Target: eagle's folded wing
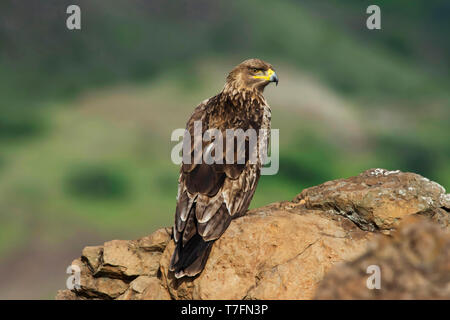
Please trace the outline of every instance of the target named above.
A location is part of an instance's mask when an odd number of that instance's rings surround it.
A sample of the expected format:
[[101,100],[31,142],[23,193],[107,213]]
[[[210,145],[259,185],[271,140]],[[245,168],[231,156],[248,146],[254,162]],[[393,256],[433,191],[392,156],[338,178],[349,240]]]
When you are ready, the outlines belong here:
[[[191,149],[191,164],[182,164],[180,172],[178,197],[175,217],[174,238],[177,245],[171,261],[170,270],[175,271],[177,277],[196,275],[202,270],[213,241],[218,239],[227,228],[233,218],[244,214],[248,207],[255,191],[260,174],[260,165],[249,163],[247,154],[246,164],[226,164],[224,159],[224,164],[218,164],[194,163],[194,155],[195,145]],[[203,121],[203,131],[209,129],[205,125],[205,113],[206,102],[197,107],[187,124],[187,129],[191,135],[191,142],[194,142],[194,121]],[[202,150],[208,147],[208,143],[202,142]],[[235,147],[235,160],[237,151]]]

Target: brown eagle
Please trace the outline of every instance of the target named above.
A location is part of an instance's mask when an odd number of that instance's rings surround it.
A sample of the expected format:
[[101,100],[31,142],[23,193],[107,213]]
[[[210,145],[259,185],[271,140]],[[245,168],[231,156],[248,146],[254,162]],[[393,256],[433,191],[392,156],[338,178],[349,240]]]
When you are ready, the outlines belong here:
[[[262,163],[260,159],[255,162],[249,161],[249,151],[245,149],[245,160],[235,163],[230,163],[226,161],[211,163],[199,162],[194,152],[196,143],[201,144],[202,150],[207,149],[211,141],[194,141],[194,123],[201,124],[202,135],[209,129],[216,129],[223,133],[225,138],[227,129],[258,130],[263,129],[270,130],[271,111],[263,95],[264,88],[271,82],[278,84],[278,78],[272,65],[259,59],[250,59],[241,63],[232,70],[227,77],[225,86],[221,92],[213,97],[202,102],[194,111],[187,123],[186,130],[191,135],[189,161],[183,161],[180,172],[173,236],[176,246],[171,259],[170,268],[175,273],[176,279],[185,276],[195,276],[203,270],[209,255],[213,242],[221,236],[230,224],[231,220],[245,214],[255,191],[260,175]],[[235,161],[238,157],[237,147],[232,149]],[[247,139],[244,147],[249,148]]]

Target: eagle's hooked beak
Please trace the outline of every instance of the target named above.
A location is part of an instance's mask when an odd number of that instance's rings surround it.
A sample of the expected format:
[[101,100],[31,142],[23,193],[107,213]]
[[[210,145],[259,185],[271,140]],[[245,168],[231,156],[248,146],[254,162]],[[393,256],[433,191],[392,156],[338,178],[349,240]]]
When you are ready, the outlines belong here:
[[269,68],[265,74],[266,75],[258,75],[253,77],[259,79],[264,79],[270,82],[275,82],[277,86],[279,80],[274,70],[270,69]]
[[277,74],[271,69],[269,69],[268,72],[270,76],[269,81],[271,82],[275,82],[277,87],[279,80]]

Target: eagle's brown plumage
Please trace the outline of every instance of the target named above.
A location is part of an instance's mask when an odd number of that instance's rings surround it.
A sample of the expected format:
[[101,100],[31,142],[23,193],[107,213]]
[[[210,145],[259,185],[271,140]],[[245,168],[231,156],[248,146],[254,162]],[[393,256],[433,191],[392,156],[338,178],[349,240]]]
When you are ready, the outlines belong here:
[[[271,65],[259,59],[249,59],[236,66],[229,74],[223,90],[217,95],[202,102],[194,111],[187,123],[187,129],[191,135],[191,164],[183,163],[181,167],[173,236],[176,246],[170,264],[170,270],[175,272],[177,278],[185,276],[195,276],[203,270],[213,243],[224,233],[233,218],[244,215],[248,208],[255,191],[260,175],[261,164],[258,157],[257,163],[249,163],[248,142],[246,146],[246,158],[244,164],[227,164],[225,160],[225,151],[223,164],[207,164],[194,161],[194,121],[202,121],[202,135],[206,130],[214,128],[220,130],[225,140],[225,129],[240,129],[245,131],[250,128],[270,130],[270,109],[262,94],[265,86],[271,82],[279,83]],[[209,143],[202,140],[202,151],[206,149]],[[235,142],[234,156],[236,160],[237,147]],[[226,144],[224,140],[224,149]]]

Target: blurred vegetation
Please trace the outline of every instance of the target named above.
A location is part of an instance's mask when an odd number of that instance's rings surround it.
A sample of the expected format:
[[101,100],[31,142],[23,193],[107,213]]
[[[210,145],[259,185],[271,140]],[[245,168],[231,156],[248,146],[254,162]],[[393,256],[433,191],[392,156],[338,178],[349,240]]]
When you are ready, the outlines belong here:
[[[252,207],[291,198],[304,188],[332,179],[353,175],[372,167],[414,171],[450,188],[450,115],[449,78],[450,44],[448,40],[450,13],[449,1],[378,1],[382,11],[382,30],[370,31],[365,27],[366,11],[369,1],[305,0],[214,1],[112,0],[106,1],[21,0],[0,2],[0,226],[0,261],[36,239],[50,243],[68,243],[82,231],[94,234],[100,239],[138,237],[172,221],[177,187],[178,168],[170,162],[170,132],[182,126],[197,103],[219,91],[230,68],[248,57],[259,57],[276,65],[281,81],[277,88],[269,88],[267,93],[273,112],[273,127],[280,129],[280,174],[261,178]],[[65,28],[66,9],[69,4],[79,4],[82,10],[82,31],[70,31]]]
[[121,199],[126,195],[127,187],[125,179],[116,171],[106,169],[101,166],[88,166],[71,171],[66,183],[67,185],[67,191],[77,197],[83,198],[94,199],[94,200],[104,198]]

